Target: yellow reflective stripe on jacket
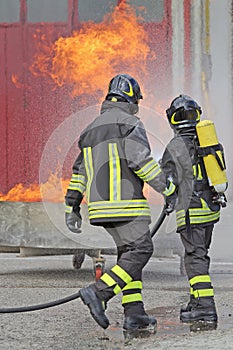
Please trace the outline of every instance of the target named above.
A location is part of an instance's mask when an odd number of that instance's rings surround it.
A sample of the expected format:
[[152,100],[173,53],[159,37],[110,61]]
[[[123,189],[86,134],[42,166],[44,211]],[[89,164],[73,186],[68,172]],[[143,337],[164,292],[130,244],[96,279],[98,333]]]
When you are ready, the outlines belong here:
[[149,206],[147,200],[143,199],[131,199],[129,200],[109,201],[104,201],[90,202],[88,205],[88,209],[91,210],[105,209],[109,209],[114,208],[112,209],[120,208],[118,209],[129,208],[134,208],[139,207],[148,208],[149,210]]
[[70,190],[76,190],[82,193],[82,195],[85,190],[86,185],[85,182],[85,176],[78,174],[72,174],[72,175],[68,188]]
[[[191,208],[190,207],[189,212],[190,219],[193,218],[195,219],[195,217],[199,218],[199,216],[202,217],[211,215],[215,216],[216,215],[218,216],[220,213],[220,211],[213,212],[213,211],[200,208]],[[176,216],[177,220],[180,220],[184,218],[185,216],[185,211],[183,210],[179,210],[181,211],[177,211]]]
[[71,181],[68,187],[69,190],[76,190],[82,193],[82,195],[85,190],[85,186],[80,183],[73,183]]
[[198,168],[197,180],[202,180],[203,178],[202,171],[201,170],[201,166],[198,162],[197,166]]
[[124,291],[134,289],[142,289],[142,282],[140,281],[133,281],[129,283],[121,290]]
[[203,177],[201,169],[201,165],[198,163],[197,165],[193,165],[193,172],[194,178],[198,180],[202,180],[203,178]]
[[[214,212],[206,214],[203,216],[199,215],[195,217],[191,215],[190,216],[190,224],[198,224],[215,221],[216,220],[220,218],[220,212],[218,211],[219,212]],[[185,216],[182,217],[177,219],[177,225],[178,227],[182,226],[186,224],[185,217]]]
[[79,189],[83,191],[85,190],[85,185],[84,185],[80,183],[78,183],[70,182],[68,188],[69,189],[75,190],[79,190]]
[[113,290],[114,293],[117,294],[121,292],[121,289],[114,279],[109,275],[109,274],[105,273],[99,278],[110,287],[111,287],[115,285],[116,285]]
[[90,187],[93,179],[94,173],[93,162],[92,155],[92,151],[91,147],[88,147],[83,149],[84,157],[85,166],[87,177],[87,182],[86,195],[88,200],[89,200],[90,192]]
[[171,182],[170,181],[169,187],[164,190],[163,193],[165,196],[169,196],[175,192],[176,188],[176,186]]
[[[212,211],[211,210],[208,206],[206,202],[201,198],[200,199],[202,207],[198,208],[189,208],[189,213],[190,217],[192,214],[193,216],[198,215],[207,215],[211,213],[217,213]],[[185,215],[185,214],[184,210],[181,210],[177,212],[177,218],[179,218]]]
[[193,295],[194,297],[194,291],[192,287],[190,287],[190,295]]
[[193,170],[193,175],[195,179],[196,177],[197,171],[196,166],[197,165],[194,165],[192,166]]
[[118,152],[117,145],[116,143],[111,143],[108,145],[109,151],[109,195],[110,201],[115,200],[120,200],[121,196],[121,169],[119,156]]
[[132,281],[132,277],[123,269],[118,265],[115,265],[111,270],[114,274],[120,278],[125,284],[127,284]]
[[92,202],[88,204],[89,216],[90,219],[95,218],[111,217],[142,216],[151,216],[150,208],[146,200],[132,199],[134,200],[107,201],[100,202]]
[[[200,199],[202,204],[202,208],[190,208],[189,211],[190,224],[200,224],[202,223],[214,221],[220,218],[220,211],[215,212],[211,210],[203,199]],[[186,224],[185,219],[185,212],[184,210],[180,210],[176,212],[176,217],[177,225],[178,227],[182,226]]]
[[198,275],[200,276],[196,276],[190,279],[189,282],[191,286],[192,286],[197,283],[205,283],[205,282],[209,283],[207,282],[211,283],[211,280],[209,275]]
[[209,297],[214,296],[214,292],[213,288],[209,288],[211,289],[203,289],[195,290],[194,289],[193,294],[195,298],[204,297]]
[[89,212],[89,219],[99,218],[110,217],[116,217],[139,216],[146,216],[150,217],[151,215],[151,213],[149,209],[142,208],[140,209],[129,209],[115,210],[115,211],[112,209],[108,211],[109,210],[101,211],[102,210],[95,212]]
[[76,182],[81,182],[84,186],[85,184],[85,176],[84,176],[80,174],[75,174],[73,173],[71,177],[71,181]]
[[143,181],[147,182],[153,179],[160,173],[161,173],[161,169],[158,163],[153,159],[152,159],[140,169],[136,171],[134,171],[136,175],[142,179]]
[[139,293],[133,293],[135,294],[128,295],[124,295],[122,298],[122,304],[124,304],[134,302],[142,301],[142,295]]

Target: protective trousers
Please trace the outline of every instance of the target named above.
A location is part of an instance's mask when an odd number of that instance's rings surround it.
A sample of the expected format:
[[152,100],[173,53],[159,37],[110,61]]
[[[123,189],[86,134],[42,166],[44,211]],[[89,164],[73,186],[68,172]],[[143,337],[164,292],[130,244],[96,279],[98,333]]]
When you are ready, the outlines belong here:
[[97,294],[102,300],[107,301],[118,293],[122,292],[122,304],[124,308],[124,312],[126,316],[137,314],[145,314],[142,298],[142,271],[144,267],[153,253],[153,245],[149,228],[149,222],[137,220],[133,221],[117,223],[112,223],[104,227],[112,237],[116,244],[117,248],[117,261],[116,265],[112,267],[110,271],[105,273],[101,277],[96,283]]
[[213,297],[214,293],[209,274],[210,259],[208,255],[208,251],[210,246],[214,225],[210,224],[209,226],[195,225],[191,225],[189,230],[181,230],[181,239],[183,243],[185,249],[185,253],[184,260],[186,272],[189,279],[190,287],[190,297],[196,299],[200,300],[200,298]]

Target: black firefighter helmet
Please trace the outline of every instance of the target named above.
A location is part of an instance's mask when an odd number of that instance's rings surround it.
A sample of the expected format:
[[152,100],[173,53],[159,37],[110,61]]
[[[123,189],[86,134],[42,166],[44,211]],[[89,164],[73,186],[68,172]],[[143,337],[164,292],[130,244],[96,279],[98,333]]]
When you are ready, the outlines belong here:
[[108,91],[108,95],[107,93],[106,99],[110,99],[110,98],[115,96],[119,96],[129,103],[137,104],[139,100],[143,98],[138,82],[131,76],[127,74],[119,74],[112,78],[109,84]]
[[195,100],[194,100],[190,97],[186,95],[181,94],[172,101],[170,106],[171,107],[166,110],[167,117],[172,128],[173,128],[177,130],[184,128],[188,128],[196,126],[196,125],[200,120],[200,116],[202,112],[201,108]]

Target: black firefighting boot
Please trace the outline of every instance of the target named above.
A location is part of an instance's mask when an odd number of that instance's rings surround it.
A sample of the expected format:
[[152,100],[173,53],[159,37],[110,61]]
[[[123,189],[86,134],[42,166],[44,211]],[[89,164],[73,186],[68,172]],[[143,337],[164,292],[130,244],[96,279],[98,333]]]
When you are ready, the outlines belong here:
[[157,325],[157,321],[155,318],[148,315],[147,314],[144,309],[142,301],[138,303],[134,302],[135,303],[131,303],[124,305],[124,310],[125,316],[123,325],[123,329],[129,331],[135,331],[139,330],[148,329],[149,327],[153,328],[153,331],[155,329]]
[[195,321],[217,322],[217,314],[215,305],[213,297],[199,297],[196,305],[192,307],[193,308],[189,311],[183,312],[180,314],[180,320],[183,322],[187,322],[187,323]]
[[181,307],[180,312],[180,314],[184,312],[187,312],[191,311],[194,306],[195,308],[195,306],[197,303],[197,299],[192,295],[190,295],[190,299],[188,303],[187,304],[187,305]]
[[97,296],[97,291],[95,285],[90,285],[90,286],[80,289],[79,294],[80,292],[80,297],[84,304],[87,305],[93,318],[102,328],[106,329],[109,325],[109,321],[105,314],[105,301],[100,298],[98,294]]
[[136,315],[126,316],[124,320],[123,329],[128,330],[139,330],[146,329],[150,326],[152,326],[155,328],[157,324],[157,320],[153,317],[149,316],[146,314],[144,315]]

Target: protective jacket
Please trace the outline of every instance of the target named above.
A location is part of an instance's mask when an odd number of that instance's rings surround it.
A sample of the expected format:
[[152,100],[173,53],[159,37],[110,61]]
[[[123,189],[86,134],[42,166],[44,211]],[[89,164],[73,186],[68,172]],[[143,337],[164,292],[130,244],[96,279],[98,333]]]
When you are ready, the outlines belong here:
[[85,191],[88,206],[90,223],[96,225],[114,221],[128,221],[138,217],[143,220],[150,220],[150,210],[146,199],[143,194],[143,185],[145,181],[156,190],[166,196],[171,194],[175,191],[175,187],[171,182],[167,189],[166,178],[157,162],[152,158],[150,148],[144,127],[139,118],[134,115],[138,112],[138,105],[124,102],[114,102],[105,100],[102,105],[100,115],[81,133],[79,141],[79,147],[81,151],[73,166],[73,172],[66,196],[66,211],[69,212],[74,207],[80,204]]
[[220,216],[220,205],[213,202],[214,194],[213,189],[208,184],[207,177],[202,158],[198,157],[197,150],[197,143],[196,128],[180,130],[168,144],[161,160],[161,167],[168,176],[173,176],[174,182],[178,187],[178,202],[176,208],[176,214],[177,228],[178,232],[184,227],[189,227],[189,225],[209,225],[218,221]]

